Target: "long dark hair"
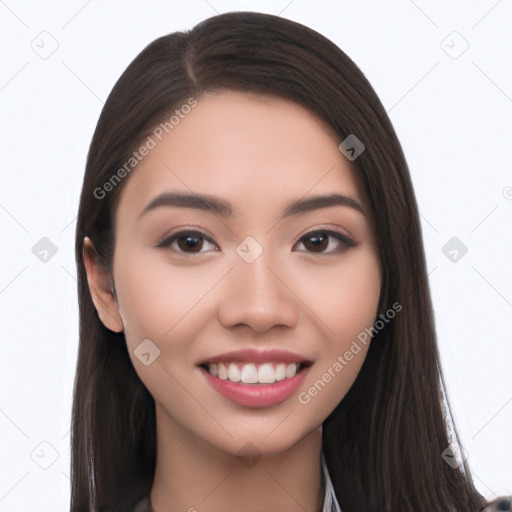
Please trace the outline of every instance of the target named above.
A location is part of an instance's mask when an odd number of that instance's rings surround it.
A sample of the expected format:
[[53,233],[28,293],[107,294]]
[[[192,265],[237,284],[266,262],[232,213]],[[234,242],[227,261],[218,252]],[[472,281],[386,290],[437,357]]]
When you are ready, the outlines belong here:
[[208,18],[189,31],[171,33],[152,42],[130,64],[115,85],[103,109],[89,149],[77,221],[75,249],[78,275],[80,335],[72,415],[71,512],[130,510],[139,499],[150,494],[156,462],[155,403],[132,366],[123,333],[114,333],[103,326],[90,296],[82,254],[84,236],[92,238],[100,263],[111,272],[115,236],[113,219],[121,191],[129,176],[115,183],[108,194],[98,192],[126,162],[150,132],[190,98],[199,99],[204,92],[224,89],[271,95],[297,102],[327,122],[339,137],[340,142],[353,133],[367,146],[364,152],[352,162],[362,194],[371,211],[383,276],[379,312],[398,302],[403,310],[374,336],[364,363],[351,389],[323,424],[323,450],[338,500],[344,512],[418,511],[480,511],[488,504],[475,488],[467,462],[454,468],[441,457],[450,444],[460,449],[460,442],[452,418],[440,364],[418,210],[406,160],[388,116],[367,79],[347,55],[322,35],[300,24],[276,16],[252,12],[232,12]]

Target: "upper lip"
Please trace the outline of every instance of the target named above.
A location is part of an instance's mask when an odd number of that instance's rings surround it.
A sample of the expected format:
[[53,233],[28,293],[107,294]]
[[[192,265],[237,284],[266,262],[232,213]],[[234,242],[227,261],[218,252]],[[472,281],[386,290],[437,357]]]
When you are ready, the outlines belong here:
[[307,365],[312,364],[312,361],[298,354],[288,350],[280,349],[268,349],[264,350],[251,348],[249,349],[237,350],[228,352],[211,357],[200,362],[199,365],[205,365],[220,362],[253,362],[258,363],[273,362],[294,363],[292,362],[302,363]]

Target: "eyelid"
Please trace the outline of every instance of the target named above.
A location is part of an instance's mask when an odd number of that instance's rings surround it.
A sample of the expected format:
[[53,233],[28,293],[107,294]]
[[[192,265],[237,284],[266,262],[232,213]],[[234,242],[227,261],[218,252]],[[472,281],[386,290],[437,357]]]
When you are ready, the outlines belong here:
[[321,226],[317,227],[314,227],[307,230],[303,234],[298,237],[299,240],[310,234],[314,233],[321,232],[327,233],[334,236],[338,236],[355,246],[357,245],[356,239],[350,234],[347,230],[337,226],[335,228],[331,225]]
[[[157,248],[161,248],[165,249],[169,247],[178,239],[180,235],[182,236],[186,234],[188,235],[192,234],[200,237],[212,244],[218,246],[218,245],[213,238],[203,231],[195,228],[180,228],[177,230],[167,234],[159,240],[155,246]],[[202,254],[200,253],[189,253],[177,251],[179,255],[194,256]]]
[[193,234],[199,235],[209,241],[213,242],[213,236],[206,230],[204,228],[188,227],[180,227],[172,230],[168,232],[160,238],[156,245],[160,244],[164,242],[177,235],[188,234],[192,233]]
[[331,228],[320,228],[309,229],[306,233],[300,236],[297,242],[304,244],[303,239],[310,237],[313,235],[318,233],[325,234],[341,243],[343,247],[340,249],[336,249],[329,252],[299,251],[300,252],[305,252],[308,254],[324,256],[334,255],[338,254],[343,253],[349,249],[357,247],[358,243],[354,239],[347,235],[339,231],[335,230]]

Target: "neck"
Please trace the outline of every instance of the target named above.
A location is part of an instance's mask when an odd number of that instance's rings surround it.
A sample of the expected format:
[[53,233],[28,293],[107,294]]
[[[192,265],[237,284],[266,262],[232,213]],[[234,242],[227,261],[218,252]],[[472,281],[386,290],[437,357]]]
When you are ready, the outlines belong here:
[[251,459],[224,451],[200,438],[171,420],[156,403],[157,425],[157,460],[154,479],[150,497],[153,512],[176,512],[181,511],[222,512],[258,512],[262,510],[286,512],[322,512],[325,484],[321,466],[322,434],[321,426],[287,449],[276,454],[262,454]]

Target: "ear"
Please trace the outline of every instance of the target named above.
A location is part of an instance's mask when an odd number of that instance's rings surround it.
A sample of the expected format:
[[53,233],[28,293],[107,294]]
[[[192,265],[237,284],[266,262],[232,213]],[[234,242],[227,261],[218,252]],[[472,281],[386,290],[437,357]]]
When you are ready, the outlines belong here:
[[98,256],[91,239],[84,236],[83,251],[83,258],[86,271],[89,288],[93,302],[100,318],[105,327],[115,332],[123,332],[123,324],[114,292],[113,282],[111,274],[104,266],[100,265]]

